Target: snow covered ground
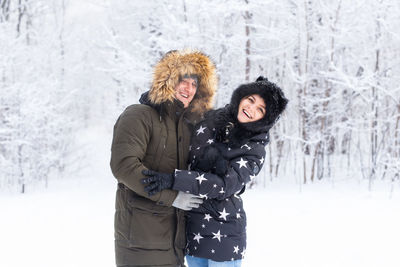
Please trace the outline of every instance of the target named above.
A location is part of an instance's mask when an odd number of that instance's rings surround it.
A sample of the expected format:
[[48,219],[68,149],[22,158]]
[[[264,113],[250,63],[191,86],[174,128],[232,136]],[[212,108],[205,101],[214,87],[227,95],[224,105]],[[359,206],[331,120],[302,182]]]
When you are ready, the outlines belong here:
[[[400,236],[400,190],[399,185],[390,195],[390,184],[376,183],[370,193],[367,189],[367,185],[354,180],[345,180],[338,182],[321,182],[299,186],[287,180],[268,182],[266,188],[247,190],[243,196],[248,218],[248,247],[243,266],[306,267],[400,267],[400,258],[397,253]],[[27,190],[27,194],[0,194],[0,266],[9,267],[25,266],[36,267],[85,267],[89,266],[104,267],[114,266],[113,223],[115,182],[108,168],[109,146],[109,139],[100,136],[97,141],[91,134],[86,139],[95,142],[107,141],[92,147],[92,166],[75,177],[50,182],[48,189]]]

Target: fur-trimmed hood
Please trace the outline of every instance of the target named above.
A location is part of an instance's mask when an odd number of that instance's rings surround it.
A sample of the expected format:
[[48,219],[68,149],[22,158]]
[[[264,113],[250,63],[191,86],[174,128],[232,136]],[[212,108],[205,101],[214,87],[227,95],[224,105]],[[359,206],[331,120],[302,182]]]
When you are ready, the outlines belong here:
[[189,106],[192,113],[202,114],[206,111],[211,109],[213,104],[213,98],[217,89],[217,78],[215,65],[208,56],[199,51],[187,50],[177,51],[176,49],[165,54],[163,58],[155,65],[153,73],[153,80],[151,88],[148,95],[148,98],[151,104],[156,105],[167,102],[168,101],[173,102],[175,97],[175,88],[176,86],[184,75],[197,75],[198,79],[198,87],[194,98]]
[[[207,119],[210,119],[214,121],[217,132],[217,139],[222,142],[227,141],[233,145],[239,145],[249,138],[261,133],[268,133],[269,131],[278,120],[281,114],[285,109],[288,102],[281,89],[275,84],[268,81],[267,79],[261,76],[254,82],[241,85],[233,92],[230,103],[223,108],[211,111],[206,114]],[[238,110],[240,102],[243,98],[256,93],[262,97],[266,105],[266,113],[264,117],[258,121],[246,123],[241,123],[237,120]]]

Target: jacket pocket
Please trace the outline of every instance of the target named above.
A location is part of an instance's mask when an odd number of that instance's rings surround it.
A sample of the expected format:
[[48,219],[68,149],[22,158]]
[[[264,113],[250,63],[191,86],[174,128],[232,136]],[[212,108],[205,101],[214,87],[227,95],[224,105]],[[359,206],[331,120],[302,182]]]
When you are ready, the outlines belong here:
[[129,246],[133,248],[168,250],[172,248],[173,241],[176,224],[174,209],[170,207],[159,206],[146,199],[143,199],[139,198],[134,198],[129,201],[131,208],[130,232],[129,237]]

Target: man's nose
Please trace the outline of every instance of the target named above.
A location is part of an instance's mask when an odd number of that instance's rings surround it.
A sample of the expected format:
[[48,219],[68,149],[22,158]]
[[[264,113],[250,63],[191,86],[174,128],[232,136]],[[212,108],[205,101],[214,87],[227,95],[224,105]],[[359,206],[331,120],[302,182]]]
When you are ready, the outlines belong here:
[[188,90],[192,91],[196,90],[196,88],[193,84],[189,84],[187,88],[188,88]]

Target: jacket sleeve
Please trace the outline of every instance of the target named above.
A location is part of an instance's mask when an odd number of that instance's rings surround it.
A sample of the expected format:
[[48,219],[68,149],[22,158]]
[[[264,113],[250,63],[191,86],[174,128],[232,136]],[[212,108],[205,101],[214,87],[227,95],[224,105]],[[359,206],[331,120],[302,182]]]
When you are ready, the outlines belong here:
[[143,170],[148,169],[141,163],[146,154],[147,148],[151,138],[152,128],[151,113],[143,109],[134,108],[134,106],[129,108],[121,114],[114,127],[114,132],[111,150],[111,156],[110,167],[115,178],[121,183],[139,195],[146,198],[150,199],[160,205],[171,206],[178,192],[171,190],[165,190],[150,197],[148,195],[144,190],[144,186],[141,182],[141,179],[146,177],[142,173]]
[[207,198],[222,200],[235,194],[240,192],[245,185],[247,183],[258,174],[262,167],[265,155],[265,145],[260,143],[258,144],[255,143],[250,145],[251,149],[243,148],[243,153],[241,156],[233,158],[229,160],[229,167],[227,173],[222,177],[216,175],[212,173],[208,173],[195,171],[177,170],[175,172],[175,177],[173,189],[198,195]]

